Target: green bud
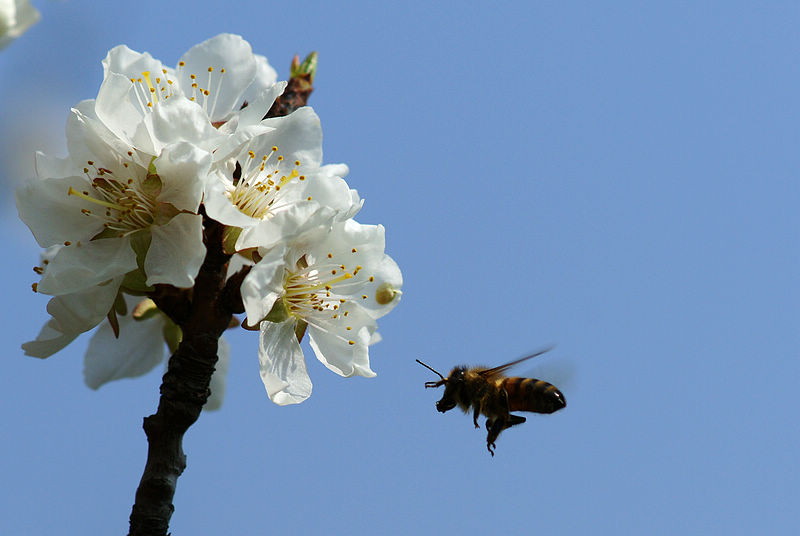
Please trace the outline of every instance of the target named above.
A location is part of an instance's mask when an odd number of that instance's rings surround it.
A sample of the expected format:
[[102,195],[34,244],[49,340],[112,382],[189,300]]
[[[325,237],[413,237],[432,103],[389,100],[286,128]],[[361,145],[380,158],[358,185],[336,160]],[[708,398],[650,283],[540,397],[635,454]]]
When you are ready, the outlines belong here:
[[310,78],[310,82],[313,82],[315,77],[318,63],[318,53],[316,51],[312,52],[300,63],[297,55],[293,58],[290,69],[290,78],[295,78],[307,74]]

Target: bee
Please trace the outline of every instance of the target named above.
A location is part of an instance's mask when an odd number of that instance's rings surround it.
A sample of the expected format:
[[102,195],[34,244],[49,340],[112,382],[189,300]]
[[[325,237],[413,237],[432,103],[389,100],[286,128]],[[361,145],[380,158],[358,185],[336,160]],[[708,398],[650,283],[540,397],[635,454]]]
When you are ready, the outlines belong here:
[[511,414],[512,411],[523,411],[546,414],[554,413],[566,406],[565,396],[553,385],[538,379],[518,377],[508,377],[503,374],[508,368],[547,352],[550,347],[530,355],[493,368],[458,366],[453,368],[447,378],[431,367],[417,359],[416,361],[439,376],[441,380],[424,383],[426,388],[437,388],[444,385],[445,389],[443,396],[436,404],[437,411],[444,413],[458,406],[466,413],[472,408],[474,426],[479,429],[478,418],[482,413],[486,417],[487,448],[494,457],[495,441],[503,430],[525,422],[525,417]]

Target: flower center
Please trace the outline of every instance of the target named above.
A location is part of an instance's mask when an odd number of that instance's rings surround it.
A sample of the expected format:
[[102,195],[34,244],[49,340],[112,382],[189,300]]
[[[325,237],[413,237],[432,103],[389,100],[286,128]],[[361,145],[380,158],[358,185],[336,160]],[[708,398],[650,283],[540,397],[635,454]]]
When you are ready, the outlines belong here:
[[347,280],[353,278],[353,273],[346,271],[344,265],[325,264],[302,268],[298,271],[289,274],[284,284],[285,293],[283,298],[291,314],[295,317],[305,319],[319,312],[331,311],[338,316],[337,312],[348,300],[331,296],[334,286]]
[[89,179],[89,184],[92,191],[86,190],[80,192],[70,187],[68,195],[79,197],[90,203],[89,208],[80,208],[83,214],[100,219],[107,230],[114,231],[120,237],[150,226],[155,222],[157,209],[156,197],[160,190],[160,180],[156,174],[150,174],[143,184],[133,178],[117,178],[110,169],[95,166],[93,161],[87,161],[88,167],[83,170]]
[[278,148],[273,146],[270,153],[263,155],[259,160],[253,151],[249,151],[244,163],[241,167],[241,174],[238,180],[234,179],[234,186],[227,193],[231,201],[240,211],[249,216],[258,219],[267,219],[271,214],[287,205],[281,205],[281,199],[286,191],[286,187],[296,178],[300,181],[305,180],[305,176],[300,174],[297,168],[301,165],[299,160],[295,160],[292,167],[286,163],[283,156],[277,154]]

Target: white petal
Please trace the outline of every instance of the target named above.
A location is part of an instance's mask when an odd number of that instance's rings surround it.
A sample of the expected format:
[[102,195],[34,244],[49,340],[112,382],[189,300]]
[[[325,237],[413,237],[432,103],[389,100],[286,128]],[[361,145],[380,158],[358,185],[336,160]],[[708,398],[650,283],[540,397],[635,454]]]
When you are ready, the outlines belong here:
[[40,358],[46,358],[61,350],[74,340],[80,333],[69,333],[65,334],[57,329],[57,321],[51,318],[42,328],[36,339],[22,344],[25,355]]
[[[266,57],[262,55],[254,54],[254,58],[256,63],[256,74],[252,83],[244,94],[244,99],[251,103],[255,100],[264,88],[268,88],[276,82],[277,78],[277,73],[274,68],[270,65]],[[271,101],[269,106],[271,106]]]
[[224,399],[226,384],[226,378],[229,366],[230,358],[230,346],[224,338],[220,337],[218,341],[218,360],[211,378],[210,385],[210,395],[206,403],[203,408],[204,411],[211,411],[218,410],[221,406]]
[[211,163],[211,155],[191,144],[186,142],[179,142],[164,149],[160,157],[155,160],[154,164],[162,182],[162,190],[158,197],[159,201],[171,204],[179,210],[196,212],[200,204]]
[[54,295],[71,294],[97,285],[115,277],[136,269],[137,265],[134,251],[130,246],[129,240],[124,238],[118,239],[113,238],[91,241],[62,248],[48,265],[38,287],[38,292]]
[[133,320],[130,315],[118,317],[120,329],[119,339],[116,338],[110,325],[106,322],[95,332],[89,343],[84,362],[84,378],[86,385],[93,389],[97,389],[109,381],[140,376],[146,374],[165,359],[166,349],[162,333],[164,322],[160,315],[141,321]]
[[46,155],[38,150],[35,155],[35,169],[37,177],[42,178],[61,178],[75,175],[78,170],[69,157],[57,157]]
[[[140,164],[137,152],[131,148],[135,145],[140,149],[146,148],[126,138],[119,132],[114,131],[97,116],[97,103],[92,100],[86,100],[81,102],[71,110],[67,120],[66,130],[68,150],[71,158],[79,170],[87,167],[87,161],[92,161],[121,175],[129,175],[137,171],[123,166],[122,161],[133,160]],[[147,134],[147,143],[152,145]],[[149,164],[149,159],[143,165]],[[132,156],[127,155],[130,150]]]
[[312,389],[312,385],[307,372],[303,355],[295,334],[295,322],[290,320],[280,323],[276,323],[265,321],[260,324],[259,360],[261,377],[270,398],[273,402],[279,405],[296,404],[302,402],[310,396]]
[[[192,82],[190,74],[196,75],[196,81],[200,88],[210,91],[205,108],[212,122],[224,120],[241,105],[244,92],[251,84],[256,74],[257,66],[250,45],[238,35],[220,34],[191,48],[180,60],[186,64],[180,69],[179,76],[181,86],[188,97],[192,97],[191,88]],[[197,101],[203,103],[206,97],[198,96]]]
[[380,262],[377,266],[371,266],[369,272],[374,278],[374,282],[366,282],[360,291],[369,297],[358,303],[375,319],[382,317],[391,311],[399,302],[401,298],[401,294],[397,293],[393,299],[387,303],[379,303],[376,298],[378,288],[387,283],[393,289],[400,290],[403,282],[401,272],[399,267],[393,259],[387,255],[384,254]]
[[230,198],[226,194],[226,185],[215,171],[209,178],[206,186],[203,204],[206,210],[207,215],[213,219],[226,225],[245,228],[257,225],[261,220],[254,218],[243,213],[232,203]]
[[176,95],[168,99],[161,100],[153,106],[152,113],[145,117],[143,122],[154,139],[153,145],[157,151],[161,151],[165,145],[181,141],[186,141],[194,144],[201,148],[211,150],[224,138],[211,124],[207,115],[198,104],[180,96]]
[[158,154],[160,148],[156,147],[153,141],[153,136],[148,130],[149,125],[144,125],[143,120],[152,113],[144,101],[137,95],[137,85],[133,84],[129,78],[120,74],[111,72],[107,75],[100,88],[95,106],[95,111],[99,119],[108,129],[127,143],[142,151],[153,155]]
[[147,285],[168,284],[181,288],[188,288],[193,286],[195,278],[205,257],[206,251],[202,237],[202,216],[193,214],[182,213],[175,216],[166,225],[151,227],[152,239],[145,261],[145,272],[147,276]]
[[45,325],[35,341],[28,342],[22,345],[26,355],[43,358],[48,357],[66,346],[80,334],[96,326],[106,317],[116,297],[122,278],[118,277],[107,283],[93,287],[83,292],[55,297],[48,302],[47,311],[52,317]]
[[18,187],[15,193],[17,207],[20,219],[27,224],[40,246],[47,247],[67,241],[87,241],[103,229],[103,221],[90,217],[80,211],[90,203],[68,193],[71,187],[80,192],[90,189],[87,180],[83,177],[71,176],[73,177],[42,179],[30,179]]
[[[377,328],[375,320],[357,305],[350,305],[347,318],[340,314],[335,320],[329,314],[322,317],[314,316],[313,323],[309,321],[310,344],[317,357],[326,367],[340,375],[347,377],[357,375],[373,378],[376,374],[370,369],[368,351],[371,335]],[[347,326],[353,329],[347,330]]]
[[305,106],[286,116],[266,119],[261,123],[267,126],[274,127],[273,131],[253,139],[248,148],[259,156],[269,154],[274,146],[278,146],[278,154],[283,155],[286,162],[301,161],[297,171],[302,174],[318,168],[322,160],[322,132],[320,120],[311,107]]
[[344,221],[353,217],[360,209],[363,203],[355,190],[351,190],[343,178],[331,173],[332,166],[325,166],[318,171],[307,174],[306,179],[298,190],[299,199],[306,199],[310,197],[319,204],[329,207],[337,213],[336,221]]
[[248,106],[241,110],[238,121],[240,126],[254,125],[260,123],[264,118],[278,96],[282,94],[287,85],[287,81],[281,81],[276,83],[264,86],[252,95],[248,100]]
[[141,77],[144,71],[151,72],[153,77],[161,76],[163,67],[160,61],[156,60],[148,52],[140,53],[132,50],[125,45],[118,45],[110,50],[102,63],[104,71],[104,79],[112,73],[123,75],[127,79]]
[[279,212],[272,217],[262,221],[256,226],[248,229],[244,229],[237,240],[236,246],[237,250],[259,247],[266,248],[271,248],[309,231],[319,228],[329,228],[332,223],[336,214],[331,208],[321,205],[313,201],[306,201],[293,204],[287,209]]
[[284,294],[283,281],[285,272],[284,247],[280,246],[267,253],[264,258],[254,265],[242,283],[240,289],[249,326],[256,326],[271,310],[276,300]]

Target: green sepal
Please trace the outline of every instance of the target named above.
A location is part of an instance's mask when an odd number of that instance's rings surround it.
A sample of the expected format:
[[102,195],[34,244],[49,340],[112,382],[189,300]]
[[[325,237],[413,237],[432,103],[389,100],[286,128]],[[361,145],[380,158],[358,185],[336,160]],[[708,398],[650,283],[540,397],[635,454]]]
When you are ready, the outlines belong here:
[[302,339],[306,332],[307,325],[308,325],[306,321],[301,320],[297,320],[295,327],[295,335],[297,339],[298,343],[302,342]]
[[158,226],[165,225],[173,218],[182,212],[169,203],[163,203],[159,202],[157,205],[155,216],[153,224]]
[[233,255],[236,251],[236,243],[242,231],[241,227],[226,226],[223,231],[223,237],[222,246],[224,254]]
[[117,339],[119,338],[120,329],[119,326],[119,322],[114,307],[112,306],[107,315],[107,318],[114,334]]
[[144,181],[142,181],[141,186],[142,192],[149,197],[153,199],[157,198],[160,194],[162,190],[163,185],[159,175],[154,173],[148,173]]
[[111,238],[120,238],[125,235],[121,231],[108,228],[104,228],[102,231],[95,235],[91,239],[92,241],[97,240]]
[[144,269],[145,259],[152,240],[152,234],[147,230],[140,230],[130,235],[130,240],[131,246],[136,255],[137,264],[140,269]]
[[118,292],[115,298],[112,308],[116,313],[123,316],[127,314],[127,304],[125,300],[122,292]]
[[147,285],[146,282],[147,277],[143,269],[140,268],[129,272],[125,275],[121,284],[121,287],[126,293],[139,296],[146,295],[154,291],[154,287]]
[[164,315],[165,323],[162,331],[164,339],[169,349],[171,355],[177,351],[179,345],[182,340],[182,331],[180,327]]
[[283,299],[277,299],[273,305],[270,311],[264,319],[264,320],[276,323],[280,323],[285,321],[289,319],[290,315],[289,310],[285,303]]

